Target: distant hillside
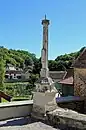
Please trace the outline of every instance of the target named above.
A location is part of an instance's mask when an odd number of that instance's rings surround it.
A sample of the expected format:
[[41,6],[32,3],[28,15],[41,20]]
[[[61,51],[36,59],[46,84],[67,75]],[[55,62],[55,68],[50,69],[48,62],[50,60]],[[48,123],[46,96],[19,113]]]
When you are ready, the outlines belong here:
[[54,61],[50,60],[49,63],[49,70],[53,71],[54,70],[64,70],[69,69],[74,61],[84,49],[86,47],[84,47],[80,49],[81,50],[73,53],[72,53],[58,56]]
[[[27,51],[21,50],[16,50],[4,48],[2,45],[0,48],[0,57],[3,58],[6,64],[10,63],[11,64],[15,66],[23,69],[24,68],[28,66],[28,65],[32,65],[30,66],[34,65],[33,69],[33,73],[35,73],[35,74],[40,72],[41,64],[41,59],[37,59],[35,54],[33,54]],[[74,59],[78,58],[77,57],[80,53],[85,47],[82,47],[80,51],[68,54],[58,56],[55,60],[49,60],[49,69],[53,71],[60,70],[64,70],[65,68],[69,68],[71,65]]]
[[9,63],[17,67],[23,68],[24,66],[25,64],[25,66],[30,65],[34,64],[33,63],[33,60],[37,58],[36,57],[35,54],[32,54],[27,51],[21,50],[17,50],[9,49],[2,47],[0,47],[0,57],[3,57],[4,60],[6,60],[6,64]]
[[16,67],[23,68],[21,69],[26,68],[27,68],[29,64],[29,66],[32,65],[30,66],[34,65],[33,69],[33,73],[39,73],[41,64],[40,63],[40,59],[37,59],[35,54],[29,52],[24,50],[16,50],[4,48],[3,46],[0,46],[0,58],[4,58],[3,59],[5,62],[5,64],[11,64],[15,66]]

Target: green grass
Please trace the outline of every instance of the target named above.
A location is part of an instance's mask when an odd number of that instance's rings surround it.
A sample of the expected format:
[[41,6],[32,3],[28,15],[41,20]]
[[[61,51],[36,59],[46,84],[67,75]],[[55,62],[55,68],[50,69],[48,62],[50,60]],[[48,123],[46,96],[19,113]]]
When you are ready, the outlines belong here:
[[22,84],[28,84],[30,82],[16,82],[14,83],[3,83],[6,85],[11,85]]
[[3,98],[1,98],[1,102],[9,102]]
[[[12,101],[17,101],[30,100],[32,96],[30,94],[32,93],[28,92],[33,90],[29,90],[32,88],[31,87],[30,85],[30,89],[26,90],[26,88],[28,84],[28,82],[17,82],[15,83],[5,83],[5,87],[6,89],[5,93],[11,96],[12,96]],[[8,102],[8,101],[2,98],[1,101],[2,102]],[[18,94],[22,96],[17,96]],[[22,89],[19,89],[20,88]],[[23,89],[24,89],[24,90],[23,91]]]
[[[30,100],[31,98],[31,96],[27,96],[29,97],[14,97],[13,96],[12,101],[19,101]],[[3,98],[1,100],[2,104],[4,102],[9,102]]]
[[13,96],[12,101],[17,101],[30,100],[31,99],[31,95],[27,96],[23,97],[23,96],[18,97],[14,97]]
[[29,97],[15,97],[11,100],[14,101],[18,101],[29,100]]

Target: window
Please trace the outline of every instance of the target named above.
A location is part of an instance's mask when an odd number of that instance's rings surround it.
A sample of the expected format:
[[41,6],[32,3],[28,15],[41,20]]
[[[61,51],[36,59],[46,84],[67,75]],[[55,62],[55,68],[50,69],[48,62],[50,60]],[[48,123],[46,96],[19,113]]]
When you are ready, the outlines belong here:
[[17,76],[18,79],[21,79],[21,76]]
[[10,76],[6,75],[5,74],[5,78],[8,78]]

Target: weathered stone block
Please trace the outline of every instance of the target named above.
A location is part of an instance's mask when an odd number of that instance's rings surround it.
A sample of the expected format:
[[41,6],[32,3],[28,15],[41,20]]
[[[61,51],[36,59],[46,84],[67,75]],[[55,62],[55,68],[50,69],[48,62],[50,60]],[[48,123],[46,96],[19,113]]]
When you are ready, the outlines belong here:
[[33,101],[33,105],[32,116],[36,118],[42,118],[40,119],[45,118],[45,115],[47,111],[51,111],[55,109],[56,109],[57,105],[56,103],[55,96],[56,92],[44,92],[46,93],[39,92],[35,92],[34,94]]
[[86,130],[86,116],[84,114],[80,114],[74,111],[66,109],[58,108],[55,110],[47,113],[47,119],[50,123],[51,124],[56,127],[60,126],[58,127],[63,128],[64,127],[66,129],[71,129],[72,128],[74,130],[78,129],[81,130]]

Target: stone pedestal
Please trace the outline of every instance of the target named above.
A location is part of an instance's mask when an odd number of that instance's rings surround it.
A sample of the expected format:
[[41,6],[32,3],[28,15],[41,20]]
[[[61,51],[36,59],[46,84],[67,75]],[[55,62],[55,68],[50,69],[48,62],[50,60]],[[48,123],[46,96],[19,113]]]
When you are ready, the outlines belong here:
[[38,81],[36,83],[36,89],[34,93],[33,91],[33,105],[32,116],[37,119],[37,118],[40,119],[45,120],[46,118],[45,116],[47,111],[50,111],[55,109],[57,105],[56,102],[55,96],[57,92],[57,91],[54,84],[53,80],[49,77],[46,78],[40,77]]
[[56,109],[57,103],[56,105],[55,96],[56,92],[44,92],[46,93],[40,92],[34,92],[33,100],[33,104],[32,117],[36,118],[37,119],[45,120],[46,118],[46,112],[51,111],[55,109]]

